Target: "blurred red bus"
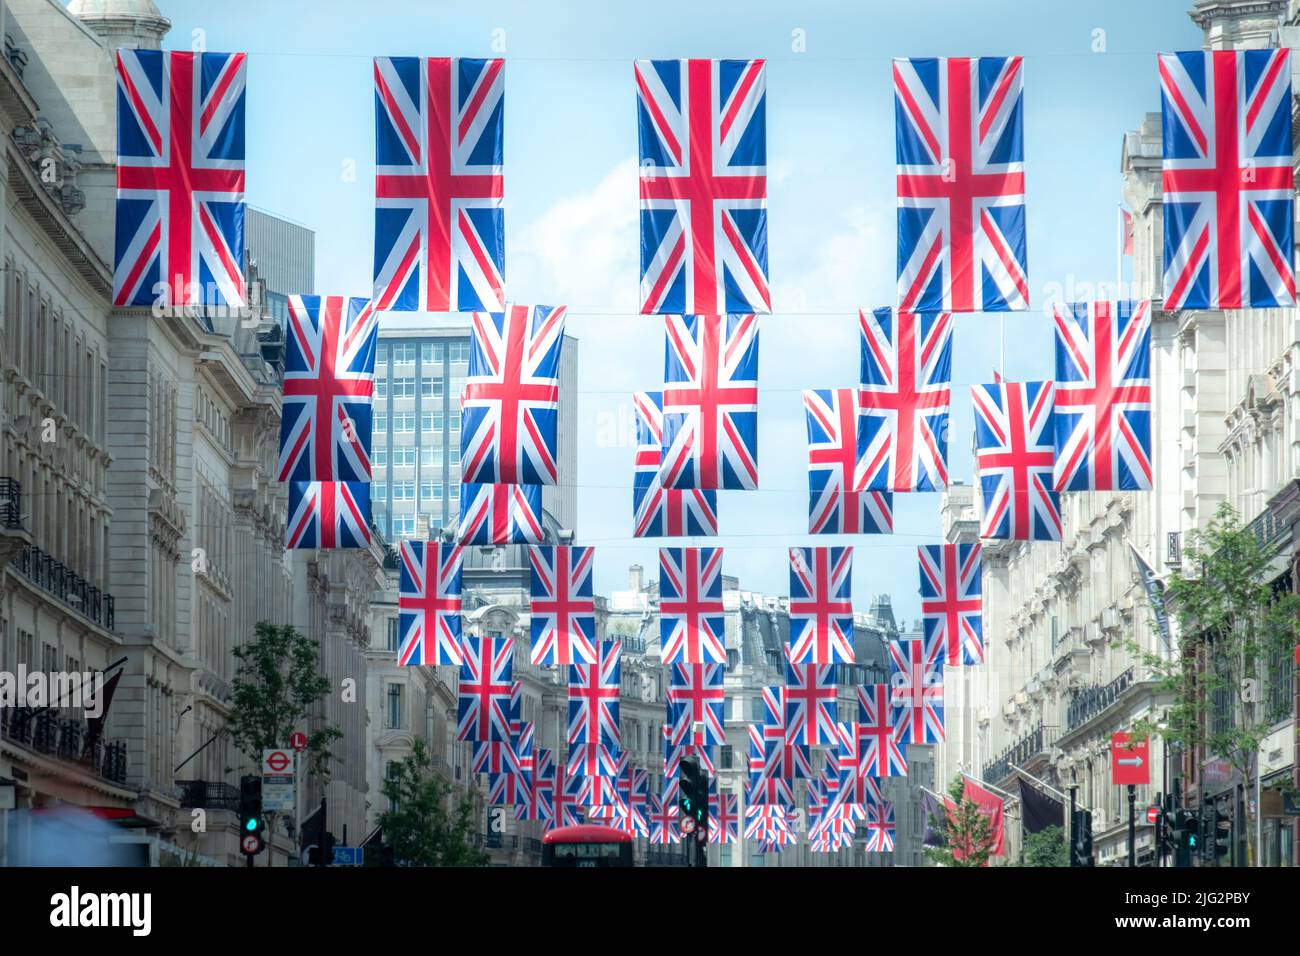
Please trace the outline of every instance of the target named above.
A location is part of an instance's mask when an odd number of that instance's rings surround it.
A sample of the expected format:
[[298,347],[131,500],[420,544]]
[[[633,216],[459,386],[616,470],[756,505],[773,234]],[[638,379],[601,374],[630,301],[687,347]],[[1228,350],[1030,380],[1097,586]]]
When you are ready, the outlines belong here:
[[557,828],[546,833],[542,841],[542,867],[631,867],[633,863],[633,840],[631,834],[610,827],[589,824]]

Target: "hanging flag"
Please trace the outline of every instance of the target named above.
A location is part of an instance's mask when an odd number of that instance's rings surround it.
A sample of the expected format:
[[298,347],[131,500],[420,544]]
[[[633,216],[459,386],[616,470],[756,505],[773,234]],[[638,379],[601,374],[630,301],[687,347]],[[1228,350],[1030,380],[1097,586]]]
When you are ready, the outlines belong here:
[[663,449],[663,425],[662,392],[633,392],[633,401],[636,417],[637,441],[635,454],[633,494],[634,537],[669,537],[714,536],[718,533],[717,491],[708,489],[670,489],[663,486],[660,477]]
[[1026,245],[1022,62],[1021,57],[945,58],[894,59],[898,217],[898,308],[908,312],[1003,312],[1029,309]]
[[1294,220],[1291,71],[1289,49],[1193,51],[1158,56],[1162,98],[1164,253],[1163,307],[1167,310],[1256,308],[1295,305]]
[[582,821],[582,816],[579,810],[581,797],[580,793],[584,785],[590,781],[585,778],[570,775],[565,765],[556,760],[554,771],[554,781],[552,789],[553,814],[548,824],[548,831],[562,827],[579,825]]
[[[570,747],[566,772],[571,779],[615,777],[619,774],[620,751],[615,745],[598,744],[581,744]],[[584,805],[590,805],[592,800],[589,794],[583,794]]]
[[372,405],[378,322],[366,299],[291,295],[288,300],[287,343],[283,381],[283,405],[280,435],[279,480],[370,481],[371,469]]
[[579,662],[570,665],[568,671],[568,742],[571,747],[604,744],[617,751],[621,742],[621,733],[619,720],[621,679],[621,641],[605,641],[599,643],[595,660],[591,663]]
[[942,801],[927,789],[922,788],[921,795],[921,804],[924,821],[922,840],[923,846],[939,848],[946,845],[945,832],[947,821],[946,800]]
[[662,397],[664,417],[661,481],[666,488],[755,489],[758,485],[757,421],[759,332],[757,317],[750,315],[700,315],[666,316],[665,382]]
[[[836,727],[836,739],[834,748],[828,755],[828,767],[833,770],[832,777],[836,801],[839,807],[865,804],[869,797],[869,783],[871,779],[861,761],[860,745],[862,736],[856,722],[837,722]],[[824,788],[822,792],[830,792]]]
[[398,629],[399,637],[398,664],[403,665],[461,665],[463,661],[461,650],[461,595],[463,552],[459,546],[434,542],[417,542],[402,540],[399,544],[400,569],[398,607]]
[[968,775],[963,774],[963,788],[965,798],[979,805],[980,810],[990,819],[992,840],[990,856],[1005,856],[1004,805],[1003,798],[982,786]]
[[597,634],[593,585],[594,549],[590,547],[534,546],[529,548],[531,572],[530,607],[531,663],[540,667],[595,662]]
[[291,481],[288,485],[288,521],[286,525],[286,546],[291,549],[347,549],[368,547],[371,542],[370,484],[365,482]]
[[671,845],[681,843],[681,838],[677,826],[677,820],[679,809],[677,798],[666,794],[662,797],[651,794],[649,800],[649,842],[653,845]]
[[779,747],[777,743],[765,739],[763,730],[752,724],[748,726],[749,746],[747,766],[746,801],[751,804],[794,806],[793,779],[782,774],[779,762]]
[[809,497],[809,533],[892,533],[893,498],[890,492],[866,491],[858,438],[859,423],[857,399],[853,388],[803,391],[808,441]]
[[526,802],[515,804],[515,819],[526,821],[544,821],[548,823],[555,817],[554,800],[556,770],[553,751],[539,748],[536,755],[536,763],[526,795]]
[[113,290],[114,306],[231,307],[244,306],[245,116],[246,54],[120,49],[116,60],[118,117],[116,223]]
[[892,803],[884,802],[867,806],[865,851],[870,852],[890,853],[894,851],[895,839],[895,815]]
[[507,806],[513,808],[520,803],[528,804],[529,800],[528,789],[528,777],[516,768],[497,774],[489,774],[488,806]]
[[941,491],[948,486],[948,425],[950,408],[951,354],[953,321],[950,313],[896,313],[890,309],[879,309],[871,314],[860,310],[861,361],[857,439],[860,450],[860,473],[867,489],[894,492]]
[[463,483],[481,483],[557,485],[559,366],[563,342],[566,307],[509,305],[502,314],[475,313],[472,318],[469,368],[462,399],[461,462]]
[[1087,491],[1150,490],[1152,486],[1152,458],[1151,431],[1152,401],[1149,359],[1151,318],[1149,300],[1135,303],[1105,301],[1055,306],[1056,346],[1054,405],[1054,489],[1058,491]]
[[738,841],[739,807],[739,795],[730,793],[714,793],[711,798],[708,825],[708,843],[713,844],[733,844]]
[[[670,666],[670,683],[667,696],[669,712],[669,724],[676,728],[675,735],[678,739],[691,739],[691,743],[726,744],[725,717],[724,664],[675,663]],[[697,739],[690,731],[698,723],[702,728],[701,736]]]
[[976,465],[981,505],[980,538],[1061,541],[1062,527],[1059,493],[1053,490],[1055,416],[1053,410],[1053,382],[1005,382],[971,387],[976,416]]
[[902,715],[889,703],[889,688],[886,684],[858,685],[856,692],[858,704],[859,761],[864,775],[878,777],[907,775],[907,765],[904,750],[900,740],[902,728]]
[[376,102],[376,197],[373,299],[377,310],[441,312],[501,311],[504,306],[504,226],[503,145],[504,59],[377,57],[374,62]]
[[1130,548],[1141,580],[1166,649],[1171,648],[1171,639],[1169,619],[1164,600],[1164,583],[1159,580],[1154,569],[1130,542]]
[[722,548],[660,548],[660,650],[663,663],[726,663],[724,609],[722,599]]
[[519,769],[514,744],[510,741],[473,741],[472,746],[471,772],[478,774],[500,774],[512,769]]
[[462,484],[458,538],[460,544],[481,545],[540,544],[544,537],[541,500],[541,485]]
[[782,685],[764,686],[761,696],[764,712],[760,730],[763,739],[768,747],[765,760],[770,773],[785,780],[807,779],[812,777],[810,746],[797,742],[786,730],[786,688]]
[[510,638],[467,637],[462,640],[462,662],[459,669],[458,694],[457,739],[464,741],[512,741],[510,712],[514,683],[512,677],[513,642]]
[[785,725],[787,739],[809,746],[830,745],[834,743],[837,705],[837,689],[834,681],[835,667],[830,664],[798,664],[791,661],[787,652],[785,665],[786,675],[784,694],[786,714]]
[[641,313],[704,314],[771,312],[767,257],[765,65],[763,60],[638,60],[635,65],[638,105],[641,247]]
[[1021,806],[1023,832],[1028,834],[1041,832],[1051,827],[1064,827],[1065,815],[1064,803],[1043,792],[1021,777],[1017,777]]
[[890,705],[903,711],[899,742],[906,744],[934,744],[945,742],[944,713],[943,665],[942,660],[927,660],[926,650],[923,640],[895,640],[890,642]]
[[982,568],[981,547],[978,543],[919,545],[918,552],[922,621],[927,665],[944,664],[951,666],[982,663],[984,658],[982,631]]
[[1121,252],[1121,256],[1132,256],[1134,252],[1134,218],[1131,212],[1120,207],[1120,228],[1119,245]]
[[789,550],[790,582],[788,655],[797,664],[854,663],[854,624],[851,597],[852,547],[793,548]]

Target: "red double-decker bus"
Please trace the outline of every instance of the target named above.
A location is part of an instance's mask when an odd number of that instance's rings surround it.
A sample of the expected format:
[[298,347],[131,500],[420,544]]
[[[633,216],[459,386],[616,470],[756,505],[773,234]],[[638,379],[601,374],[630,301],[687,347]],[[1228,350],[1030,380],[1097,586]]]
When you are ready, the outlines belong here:
[[557,828],[546,833],[542,841],[542,867],[631,867],[633,863],[632,835],[611,827],[589,824]]

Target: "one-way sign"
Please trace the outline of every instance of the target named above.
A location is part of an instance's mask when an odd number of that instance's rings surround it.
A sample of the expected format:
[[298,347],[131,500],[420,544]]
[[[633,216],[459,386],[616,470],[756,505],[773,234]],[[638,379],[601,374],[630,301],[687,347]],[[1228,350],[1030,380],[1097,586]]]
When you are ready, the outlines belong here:
[[1111,761],[1112,781],[1113,785],[1145,785],[1150,783],[1149,740],[1145,737],[1138,739],[1126,733],[1114,733],[1111,742]]

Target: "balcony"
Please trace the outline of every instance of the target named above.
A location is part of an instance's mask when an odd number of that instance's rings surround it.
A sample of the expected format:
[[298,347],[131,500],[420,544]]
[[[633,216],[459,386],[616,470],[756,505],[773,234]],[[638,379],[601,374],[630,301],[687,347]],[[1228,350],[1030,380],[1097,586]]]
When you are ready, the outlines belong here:
[[2,708],[0,712],[0,735],[37,753],[83,764],[92,772],[111,783],[125,785],[127,766],[126,746],[124,742],[106,742],[99,738],[91,738],[84,719],[62,717],[54,710],[33,711],[29,708]]
[[1010,777],[1014,772],[1013,765],[1022,766],[1031,762],[1037,757],[1046,753],[1055,742],[1059,734],[1059,728],[1040,723],[1008,747],[1000,756],[984,765],[983,779],[987,782],[995,784]]
[[92,586],[72,569],[34,545],[27,545],[10,564],[16,571],[36,586],[49,593],[63,604],[104,629],[111,631],[115,628],[114,597]]
[[193,808],[239,811],[240,803],[240,791],[238,787],[224,782],[197,780],[175,781],[180,793],[180,805],[184,810]]
[[1077,691],[1067,707],[1067,730],[1072,731],[1083,725],[1110,707],[1134,681],[1134,668],[1130,667],[1106,685],[1096,685]]
[[0,527],[10,530],[15,530],[22,527],[21,514],[21,485],[17,480],[7,477],[0,477]]

